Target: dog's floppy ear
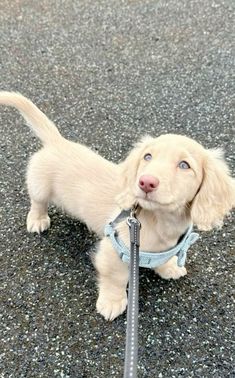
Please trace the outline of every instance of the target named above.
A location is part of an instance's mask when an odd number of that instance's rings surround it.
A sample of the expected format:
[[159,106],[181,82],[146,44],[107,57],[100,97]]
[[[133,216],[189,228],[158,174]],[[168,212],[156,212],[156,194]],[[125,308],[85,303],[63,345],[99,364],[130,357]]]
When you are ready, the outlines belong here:
[[140,160],[142,157],[143,152],[149,142],[153,141],[153,137],[145,136],[135,146],[131,151],[125,160],[118,165],[119,173],[118,179],[119,193],[116,198],[116,202],[121,209],[127,209],[131,207],[135,202],[134,188],[136,181],[136,176]]
[[224,216],[229,213],[229,212],[235,204],[235,180],[230,176],[229,169],[224,160],[222,149],[212,149],[206,151],[206,156],[203,167],[204,175],[201,187],[198,193],[192,203],[191,208],[191,216],[193,223],[197,225],[200,230],[208,230],[222,225]]

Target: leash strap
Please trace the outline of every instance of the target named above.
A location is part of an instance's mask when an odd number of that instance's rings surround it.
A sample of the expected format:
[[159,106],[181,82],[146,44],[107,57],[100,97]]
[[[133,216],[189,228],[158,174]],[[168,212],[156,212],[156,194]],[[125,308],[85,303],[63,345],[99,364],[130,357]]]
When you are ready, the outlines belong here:
[[139,260],[140,230],[141,224],[135,217],[134,213],[131,213],[130,217],[126,220],[129,226],[130,236],[130,249],[129,282],[128,302],[127,315],[126,342],[125,357],[124,374],[124,378],[137,378],[138,352],[138,322],[139,302],[138,304],[139,296]]

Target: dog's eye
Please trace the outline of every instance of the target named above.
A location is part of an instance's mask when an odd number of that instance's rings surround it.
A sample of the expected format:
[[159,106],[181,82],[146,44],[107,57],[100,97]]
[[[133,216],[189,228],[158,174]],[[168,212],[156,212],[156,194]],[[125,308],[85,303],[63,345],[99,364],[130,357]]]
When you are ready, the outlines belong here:
[[185,161],[181,161],[178,165],[179,168],[182,169],[190,169],[190,165]]
[[146,153],[144,156],[144,160],[149,161],[152,159],[152,155],[150,153]]

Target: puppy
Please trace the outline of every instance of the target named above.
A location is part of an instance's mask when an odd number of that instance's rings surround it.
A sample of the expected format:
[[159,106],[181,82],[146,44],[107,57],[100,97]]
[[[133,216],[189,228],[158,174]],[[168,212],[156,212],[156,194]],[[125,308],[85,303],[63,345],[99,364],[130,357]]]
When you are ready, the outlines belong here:
[[[121,260],[108,237],[103,237],[105,225],[120,213],[120,209],[128,208],[137,203],[140,209],[138,217],[142,225],[140,243],[141,250],[159,252],[174,247],[192,223],[202,230],[209,230],[214,227],[222,225],[224,217],[235,204],[235,182],[230,175],[221,150],[208,150],[193,140],[184,136],[169,134],[155,138],[145,137],[139,142],[124,161],[118,165],[111,163],[81,144],[71,142],[63,138],[54,124],[29,100],[17,93],[0,92],[0,104],[16,107],[43,144],[43,148],[30,159],[27,171],[27,185],[31,203],[31,207],[27,217],[27,231],[41,233],[51,225],[47,209],[49,203],[53,203],[84,222],[87,226],[98,234],[102,239],[95,257],[95,264],[99,278],[98,282],[99,294],[96,307],[98,312],[108,320],[112,320],[125,311],[127,303],[126,287],[128,282],[128,265]],[[164,279],[177,279],[187,274],[186,267],[178,267],[176,257],[172,257],[165,263],[153,269]],[[118,235],[127,246],[129,245],[129,230],[124,220],[117,227]]]

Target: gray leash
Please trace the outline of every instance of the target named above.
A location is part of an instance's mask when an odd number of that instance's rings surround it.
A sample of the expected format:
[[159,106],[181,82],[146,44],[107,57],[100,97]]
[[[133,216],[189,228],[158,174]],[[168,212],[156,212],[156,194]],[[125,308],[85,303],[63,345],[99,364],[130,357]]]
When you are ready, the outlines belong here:
[[137,378],[138,354],[138,322],[139,302],[138,304],[139,296],[139,260],[140,230],[141,226],[140,222],[136,219],[135,214],[135,210],[132,210],[127,220],[127,224],[129,225],[130,237],[130,260],[129,283],[128,302],[127,317],[126,340],[125,358],[124,373],[124,378]]

